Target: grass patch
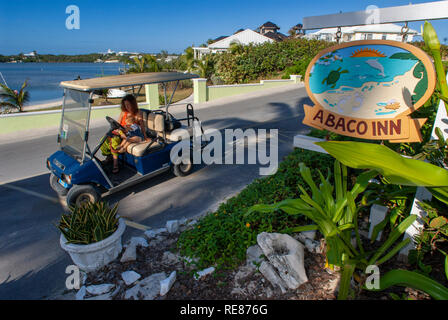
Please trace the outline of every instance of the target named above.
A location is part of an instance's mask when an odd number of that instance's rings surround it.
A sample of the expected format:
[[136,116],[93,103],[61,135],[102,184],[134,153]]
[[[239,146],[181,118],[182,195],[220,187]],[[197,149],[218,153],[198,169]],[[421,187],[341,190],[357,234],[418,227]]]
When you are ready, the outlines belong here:
[[[262,232],[272,232],[287,233],[290,229],[299,225],[304,225],[308,222],[301,216],[291,216],[283,212],[263,213],[255,212],[245,217],[245,215],[250,207],[256,204],[270,204],[290,198],[297,198],[301,194],[297,186],[301,185],[306,188],[307,184],[303,180],[299,171],[299,163],[302,162],[311,168],[319,169],[326,175],[326,169],[333,167],[333,158],[328,155],[296,148],[292,153],[288,155],[280,165],[277,174],[255,180],[236,196],[219,206],[218,210],[205,216],[191,229],[184,232],[180,235],[178,246],[182,255],[200,259],[195,265],[199,268],[205,268],[216,264],[218,268],[233,268],[245,260],[247,248],[255,244],[257,235]],[[312,170],[313,178],[318,179],[318,170]]]
[[[178,88],[175,93],[172,100],[172,104],[176,103],[187,98],[191,95],[193,94],[193,88]],[[164,106],[164,94],[163,89],[159,88],[159,103]],[[168,89],[167,92],[167,100],[169,101],[173,91]]]

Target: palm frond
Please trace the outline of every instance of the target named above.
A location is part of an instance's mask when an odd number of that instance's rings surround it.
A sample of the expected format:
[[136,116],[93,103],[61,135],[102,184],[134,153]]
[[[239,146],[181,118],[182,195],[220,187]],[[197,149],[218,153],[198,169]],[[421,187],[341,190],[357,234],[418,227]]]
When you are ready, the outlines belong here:
[[22,111],[22,106],[31,99],[28,91],[25,90],[28,84],[27,81],[24,81],[19,92],[17,94],[14,90],[10,88],[5,85],[1,84],[0,85],[4,92],[0,94],[0,98],[4,100],[2,103],[3,106],[7,106],[12,107],[18,109],[19,112]]
[[21,88],[20,91],[21,93],[27,86],[27,80],[25,80],[24,83],[23,83]]
[[4,102],[0,102],[0,107],[8,107],[20,110],[21,109],[14,104],[8,102],[2,101]]
[[14,90],[13,90],[7,86],[3,84],[0,83],[0,87],[3,89],[4,93],[1,93],[0,96],[1,97],[3,98],[3,96],[9,96],[13,95],[15,96]]

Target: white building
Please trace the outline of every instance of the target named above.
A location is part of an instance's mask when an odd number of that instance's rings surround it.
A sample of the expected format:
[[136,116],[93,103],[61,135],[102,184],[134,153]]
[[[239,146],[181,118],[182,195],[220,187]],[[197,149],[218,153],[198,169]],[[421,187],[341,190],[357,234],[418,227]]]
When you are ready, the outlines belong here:
[[[342,36],[341,41],[344,42],[360,40],[389,40],[402,41],[402,26],[391,24],[378,24],[374,25],[369,25],[349,27],[341,27]],[[307,33],[304,38],[331,41],[336,41],[337,28],[326,28],[313,33]],[[405,42],[412,42],[415,36],[421,35],[415,30],[409,29],[405,38]]]
[[132,55],[139,55],[139,53],[133,52],[121,51],[117,53],[117,56]]
[[33,52],[26,54],[25,54],[22,56],[29,57],[35,57],[36,56],[36,52],[33,51]]
[[193,47],[195,59],[201,59],[204,55],[212,53],[224,52],[228,50],[231,44],[236,43],[244,45],[255,44],[261,44],[267,42],[274,42],[274,40],[268,37],[250,29],[246,29],[212,43],[207,47]]

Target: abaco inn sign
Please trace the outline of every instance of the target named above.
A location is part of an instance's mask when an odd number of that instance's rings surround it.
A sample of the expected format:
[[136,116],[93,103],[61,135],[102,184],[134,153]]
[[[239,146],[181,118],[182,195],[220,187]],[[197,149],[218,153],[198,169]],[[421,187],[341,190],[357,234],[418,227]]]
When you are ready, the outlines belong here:
[[388,140],[392,142],[418,142],[422,140],[420,129],[427,119],[413,119],[409,115],[423,105],[430,97],[434,91],[436,83],[436,74],[431,60],[423,51],[409,44],[394,41],[380,40],[371,40],[346,43],[323,50],[313,59],[308,67],[305,78],[306,89],[315,106],[304,105],[305,115],[303,123],[315,128],[323,129],[343,135],[372,140]]

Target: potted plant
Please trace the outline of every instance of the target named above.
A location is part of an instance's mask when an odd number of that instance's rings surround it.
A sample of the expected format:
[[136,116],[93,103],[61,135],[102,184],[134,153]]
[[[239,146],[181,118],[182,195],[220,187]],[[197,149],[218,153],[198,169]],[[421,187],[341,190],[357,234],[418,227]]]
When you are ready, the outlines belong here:
[[124,220],[116,215],[118,204],[111,208],[104,202],[90,203],[80,206],[70,207],[71,213],[62,215],[58,228],[61,231],[60,244],[63,249],[68,252],[75,264],[81,269],[87,272],[91,272],[100,268],[117,258],[122,249],[122,245],[121,238],[126,226]]

